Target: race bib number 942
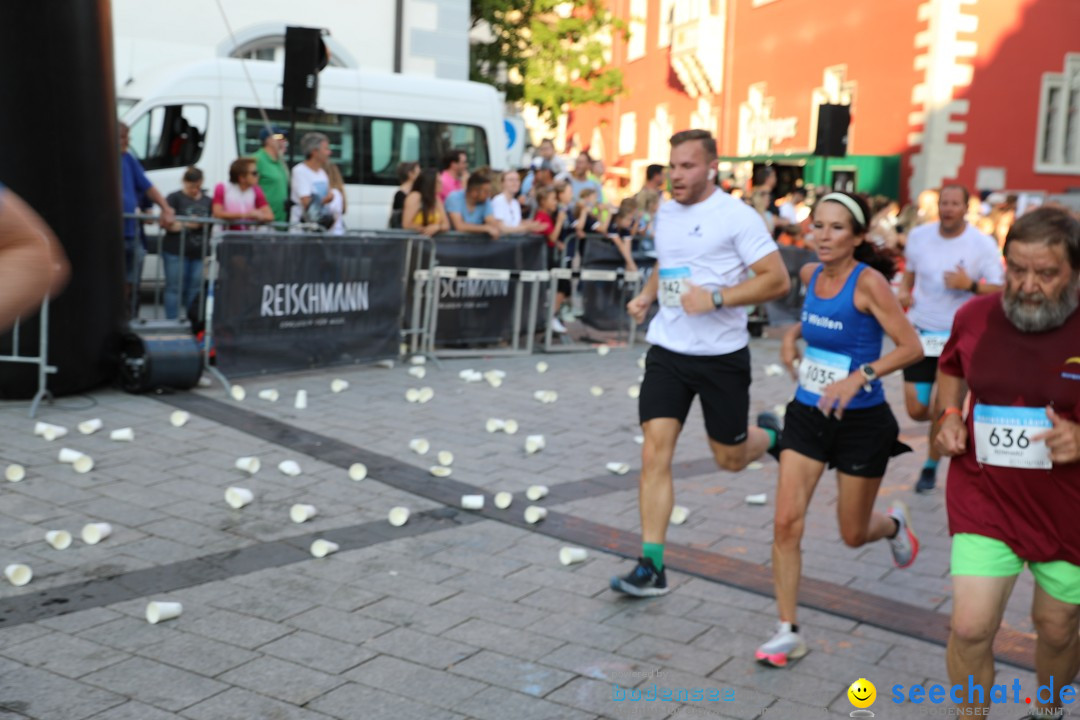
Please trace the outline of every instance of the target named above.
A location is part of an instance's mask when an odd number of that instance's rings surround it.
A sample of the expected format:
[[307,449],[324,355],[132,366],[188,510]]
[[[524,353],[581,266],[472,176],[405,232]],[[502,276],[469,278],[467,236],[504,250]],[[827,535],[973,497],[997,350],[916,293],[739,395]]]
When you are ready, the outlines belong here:
[[974,422],[976,457],[979,463],[995,466],[1030,469],[1052,469],[1049,449],[1043,441],[1034,442],[1031,438],[1052,428],[1044,408],[1011,407],[976,404],[974,411]]
[[689,285],[691,274],[689,267],[678,267],[674,268],[661,268],[659,272],[659,293],[661,306],[667,307],[680,308],[682,295],[689,290]]
[[811,346],[806,349],[805,355],[799,365],[799,383],[802,388],[816,395],[821,395],[825,387],[845,378],[850,374],[851,357],[841,354],[827,351]]

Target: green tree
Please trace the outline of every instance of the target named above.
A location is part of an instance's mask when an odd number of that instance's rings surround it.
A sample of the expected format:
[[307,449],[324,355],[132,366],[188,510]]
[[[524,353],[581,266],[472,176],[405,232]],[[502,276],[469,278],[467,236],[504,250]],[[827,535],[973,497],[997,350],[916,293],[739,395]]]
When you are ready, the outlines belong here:
[[627,36],[626,24],[612,15],[602,0],[471,0],[472,28],[487,28],[491,35],[491,42],[472,42],[470,49],[470,79],[491,84],[506,94],[507,101],[522,101],[536,106],[552,126],[557,122],[566,105],[575,106],[588,103],[608,103],[624,91],[622,70],[609,67],[605,56],[615,35]]

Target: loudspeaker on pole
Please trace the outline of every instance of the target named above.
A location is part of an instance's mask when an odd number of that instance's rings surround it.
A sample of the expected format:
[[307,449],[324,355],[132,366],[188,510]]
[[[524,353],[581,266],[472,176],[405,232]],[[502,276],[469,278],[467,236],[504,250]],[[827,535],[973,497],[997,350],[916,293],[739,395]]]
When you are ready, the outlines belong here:
[[322,38],[324,31],[318,28],[286,27],[285,56],[283,90],[283,107],[299,110],[315,110],[317,106],[318,84],[318,73],[329,63],[329,53]]
[[814,154],[821,156],[844,157],[847,153],[847,142],[850,119],[850,106],[846,105],[824,104],[819,106],[818,112],[817,136]]

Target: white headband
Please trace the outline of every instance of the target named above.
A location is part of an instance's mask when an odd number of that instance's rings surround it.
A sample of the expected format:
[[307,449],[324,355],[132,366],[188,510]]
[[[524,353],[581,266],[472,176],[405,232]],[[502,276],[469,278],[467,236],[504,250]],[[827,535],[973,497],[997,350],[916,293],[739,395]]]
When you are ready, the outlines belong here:
[[840,203],[846,207],[852,214],[856,221],[865,228],[867,227],[866,219],[862,210],[856,201],[847,195],[835,192],[825,195],[821,200],[822,202],[827,201],[835,201]]

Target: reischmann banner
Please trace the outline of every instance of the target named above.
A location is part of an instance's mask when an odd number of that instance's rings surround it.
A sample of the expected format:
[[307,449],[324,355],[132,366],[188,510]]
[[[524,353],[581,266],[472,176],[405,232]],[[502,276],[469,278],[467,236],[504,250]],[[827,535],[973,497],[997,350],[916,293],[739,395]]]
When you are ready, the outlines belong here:
[[398,356],[404,304],[404,271],[408,240],[398,237],[228,233],[218,247],[219,279],[215,294],[214,339],[218,366],[226,375],[241,376],[374,361]]

